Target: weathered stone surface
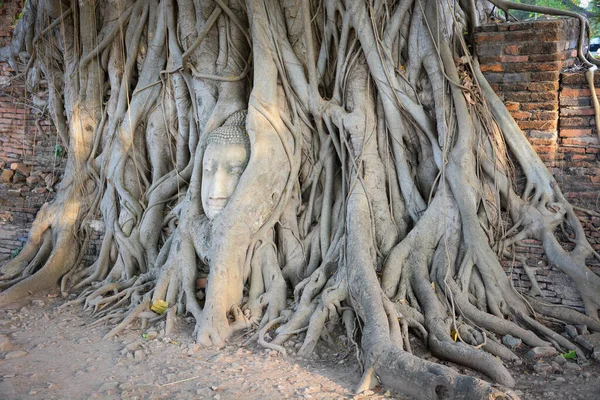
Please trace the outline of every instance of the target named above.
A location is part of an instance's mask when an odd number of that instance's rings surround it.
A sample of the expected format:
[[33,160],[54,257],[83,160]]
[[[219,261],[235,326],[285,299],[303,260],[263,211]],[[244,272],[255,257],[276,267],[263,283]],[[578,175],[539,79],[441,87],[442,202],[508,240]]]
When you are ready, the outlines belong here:
[[558,355],[553,358],[553,362],[555,362],[560,365],[563,365],[567,363],[567,360],[563,357],[560,355]]
[[574,338],[574,341],[586,350],[591,352],[592,351],[594,350],[594,347],[591,342],[586,339],[587,338],[581,335],[579,335]]
[[97,390],[101,393],[110,391],[114,391],[118,388],[119,384],[118,382],[108,382],[104,384]]
[[593,349],[600,349],[600,332],[596,332],[596,333],[585,335],[582,336],[595,348]]
[[543,347],[539,346],[541,347],[535,347],[530,350],[526,353],[526,357],[530,359],[538,360],[539,359],[546,358],[548,359],[553,357],[557,355],[557,350],[553,347]]
[[26,176],[17,171],[13,176],[12,181],[13,184],[18,184],[27,182],[26,181]]
[[577,332],[582,335],[588,335],[590,334],[589,330],[588,330],[586,325],[576,325]]
[[565,327],[565,331],[568,336],[572,338],[574,338],[579,335],[578,334],[576,327],[571,325],[566,325]]
[[23,175],[25,176],[29,175],[31,171],[30,167],[23,163],[11,163],[10,166],[11,170],[18,172]]
[[23,357],[29,354],[27,353],[29,352],[21,350],[17,350],[15,351],[11,351],[6,354],[5,357],[6,360],[14,359]]
[[144,359],[145,357],[145,355],[144,351],[140,350],[136,350],[134,353],[134,358],[136,361],[140,361]]
[[516,338],[510,335],[505,335],[502,339],[503,344],[511,349],[513,349],[517,347],[522,344],[522,340],[518,338]]
[[0,183],[2,183],[6,184],[10,183],[14,174],[14,171],[10,169],[3,169],[1,174],[0,175]]
[[571,362],[569,362],[564,366],[565,370],[572,371],[580,371],[581,369],[581,365],[580,367],[577,363]]
[[553,368],[551,364],[543,361],[539,361],[535,363],[533,368],[535,372],[539,373],[540,374],[546,374],[552,372]]
[[39,182],[39,177],[37,176],[28,176],[26,179],[26,183],[30,186],[34,186],[35,184]]
[[16,391],[15,391],[13,386],[10,382],[6,381],[0,381],[0,397],[5,400],[12,400],[17,398],[16,395]]
[[8,351],[10,347],[10,341],[7,335],[0,335],[0,351]]
[[203,387],[196,390],[196,394],[202,398],[208,398],[208,397],[213,395],[213,391],[209,388],[207,387]]

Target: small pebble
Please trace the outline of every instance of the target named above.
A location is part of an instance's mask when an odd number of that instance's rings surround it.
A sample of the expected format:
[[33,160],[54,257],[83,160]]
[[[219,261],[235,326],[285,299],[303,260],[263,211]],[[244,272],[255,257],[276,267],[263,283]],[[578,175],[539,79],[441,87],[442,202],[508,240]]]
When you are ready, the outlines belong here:
[[18,350],[17,351],[13,351],[9,352],[5,355],[5,360],[20,358],[25,356],[28,355],[28,351]]
[[[136,361],[140,361],[144,359],[145,357],[145,353],[141,350],[136,350],[134,353],[134,358]],[[130,352],[129,354],[131,354]]]
[[9,349],[10,345],[10,341],[7,335],[0,335],[0,351],[6,351]]

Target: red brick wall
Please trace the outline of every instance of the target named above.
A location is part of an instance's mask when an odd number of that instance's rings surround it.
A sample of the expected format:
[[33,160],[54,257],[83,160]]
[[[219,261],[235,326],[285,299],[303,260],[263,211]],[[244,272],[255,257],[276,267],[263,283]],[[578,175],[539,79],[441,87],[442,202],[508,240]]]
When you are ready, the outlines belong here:
[[[18,79],[14,80],[14,71],[5,63],[0,63],[0,264],[22,246],[35,215],[43,203],[52,199],[54,195],[55,182],[59,179],[64,167],[64,156],[56,157],[54,150],[58,141],[56,133],[46,115],[42,115],[38,110],[45,96],[45,88],[40,88],[34,93],[26,93],[23,80]],[[23,5],[23,0],[4,0],[4,4],[0,10],[0,47],[9,43],[15,16],[19,13]],[[34,105],[34,96],[38,105]]]
[[563,69],[574,64],[576,53],[577,24],[571,18],[546,21],[488,25],[481,27],[476,35],[477,52],[480,56],[481,68],[491,85],[505,103],[520,127],[541,156],[544,161],[554,160],[557,151],[558,125],[559,114],[558,98],[560,74]]
[[[582,68],[578,67],[576,48],[579,31],[578,24],[574,19],[556,19],[542,21],[487,25],[480,28],[475,37],[482,70],[540,156],[553,173],[565,195],[572,203],[598,212],[600,205],[600,143],[595,125],[594,112]],[[527,257],[527,264],[536,269],[536,276],[546,301],[575,307],[581,309],[583,305],[573,282],[563,273],[548,263],[539,242],[528,240],[523,245],[516,248],[516,252]],[[593,247],[600,252],[600,218],[578,212]],[[530,288],[530,282],[519,262],[504,261],[507,272],[512,268],[515,287]],[[600,262],[593,260],[588,264],[595,272],[600,273]],[[596,87],[600,88],[600,78],[596,78]],[[569,248],[570,244],[566,239],[563,247]]]
[[12,26],[16,16],[19,14],[23,7],[24,0],[4,0],[3,5],[0,9],[0,46],[4,46],[9,42],[12,35]]
[[[583,72],[563,72],[561,76],[561,84],[559,96],[559,135],[558,139],[559,153],[554,164],[553,172],[566,194],[574,203],[596,210],[600,207],[600,140],[596,126],[594,109],[592,105],[591,93]],[[600,97],[600,75],[595,73],[595,85],[597,93]]]

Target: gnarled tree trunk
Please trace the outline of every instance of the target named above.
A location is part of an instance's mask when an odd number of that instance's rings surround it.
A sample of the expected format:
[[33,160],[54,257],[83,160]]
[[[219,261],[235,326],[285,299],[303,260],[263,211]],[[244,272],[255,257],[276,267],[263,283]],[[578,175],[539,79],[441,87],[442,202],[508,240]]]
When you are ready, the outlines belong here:
[[[503,362],[518,358],[497,339],[509,333],[533,347],[552,346],[580,351],[574,344],[539,323],[534,312],[599,330],[600,278],[586,267],[586,257],[599,257],[589,245],[579,221],[554,180],[484,78],[467,41],[486,3],[436,1],[325,1],[127,0],[93,1],[29,0],[11,46],[0,51],[35,87],[38,70],[49,83],[49,109],[58,132],[68,146],[68,164],[57,198],[40,210],[23,252],[2,267],[0,306],[59,282],[64,293],[75,290],[80,296],[73,302],[94,310],[99,320],[114,324],[111,337],[137,318],[151,322],[166,317],[168,332],[175,312],[190,312],[196,320],[196,340],[203,345],[223,345],[235,330],[254,329],[259,344],[285,352],[282,345],[291,335],[307,330],[301,353],[310,355],[320,337],[329,335],[333,323],[344,324],[350,340],[359,346],[365,373],[358,390],[369,388],[378,376],[383,383],[417,398],[485,398],[503,395],[508,390],[412,356],[409,337],[416,334],[436,357],[476,369],[506,388],[515,384]],[[231,200],[220,214],[210,221],[202,210],[201,189],[207,135],[236,111],[248,109],[246,128],[252,145],[249,163]],[[527,237],[541,240],[548,259],[575,281],[585,302],[587,316],[570,310],[544,307],[542,302],[515,291],[499,262]],[[87,221],[100,213],[106,231],[97,261],[87,268],[79,259],[85,247]],[[564,251],[553,232],[562,223],[574,232],[575,250]],[[523,194],[515,190],[509,154],[528,178]],[[197,280],[208,272],[207,289],[198,291]],[[265,341],[265,332],[278,324],[272,342]],[[526,7],[493,0],[500,9]]]

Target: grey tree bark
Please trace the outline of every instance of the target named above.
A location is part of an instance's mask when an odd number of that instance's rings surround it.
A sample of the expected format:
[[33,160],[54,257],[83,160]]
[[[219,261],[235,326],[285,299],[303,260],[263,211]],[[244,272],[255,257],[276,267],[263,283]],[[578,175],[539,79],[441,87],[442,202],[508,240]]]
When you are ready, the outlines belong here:
[[[292,335],[306,331],[300,354],[309,355],[318,341],[342,325],[350,342],[359,349],[364,372],[358,392],[380,382],[419,399],[515,397],[509,389],[515,383],[504,364],[518,357],[499,341],[506,333],[522,339],[529,347],[552,346],[584,355],[576,345],[537,322],[540,315],[583,324],[599,332],[600,278],[586,267],[588,257],[600,257],[588,243],[582,226],[554,180],[485,79],[467,40],[489,5],[478,2],[326,0],[322,2],[259,0],[125,0],[93,1],[29,0],[11,45],[0,50],[0,59],[9,61],[34,88],[42,77],[49,83],[49,112],[68,151],[68,165],[56,198],[40,210],[24,250],[0,269],[0,307],[60,282],[62,293],[78,293],[75,301],[113,327],[108,338],[139,319],[143,326],[165,318],[167,334],[176,313],[190,313],[196,321],[196,341],[205,346],[222,346],[237,330],[250,330],[260,345],[286,353],[283,344]],[[209,221],[202,207],[201,191],[207,136],[237,111],[246,109],[251,150],[249,162],[232,197],[219,215]],[[574,280],[585,302],[586,314],[545,306],[541,299],[515,291],[499,260],[513,257],[512,249],[527,237],[541,240],[548,259]],[[459,373],[412,355],[410,337],[421,340],[435,356],[483,372],[493,383]],[[89,267],[81,264],[90,219],[103,219],[106,231],[97,261]],[[565,251],[553,233],[560,224],[574,233],[575,250]],[[528,178],[524,192],[516,192],[509,155]],[[501,0],[491,1],[502,10],[524,7]],[[272,341],[264,339],[268,330],[274,330]]]

